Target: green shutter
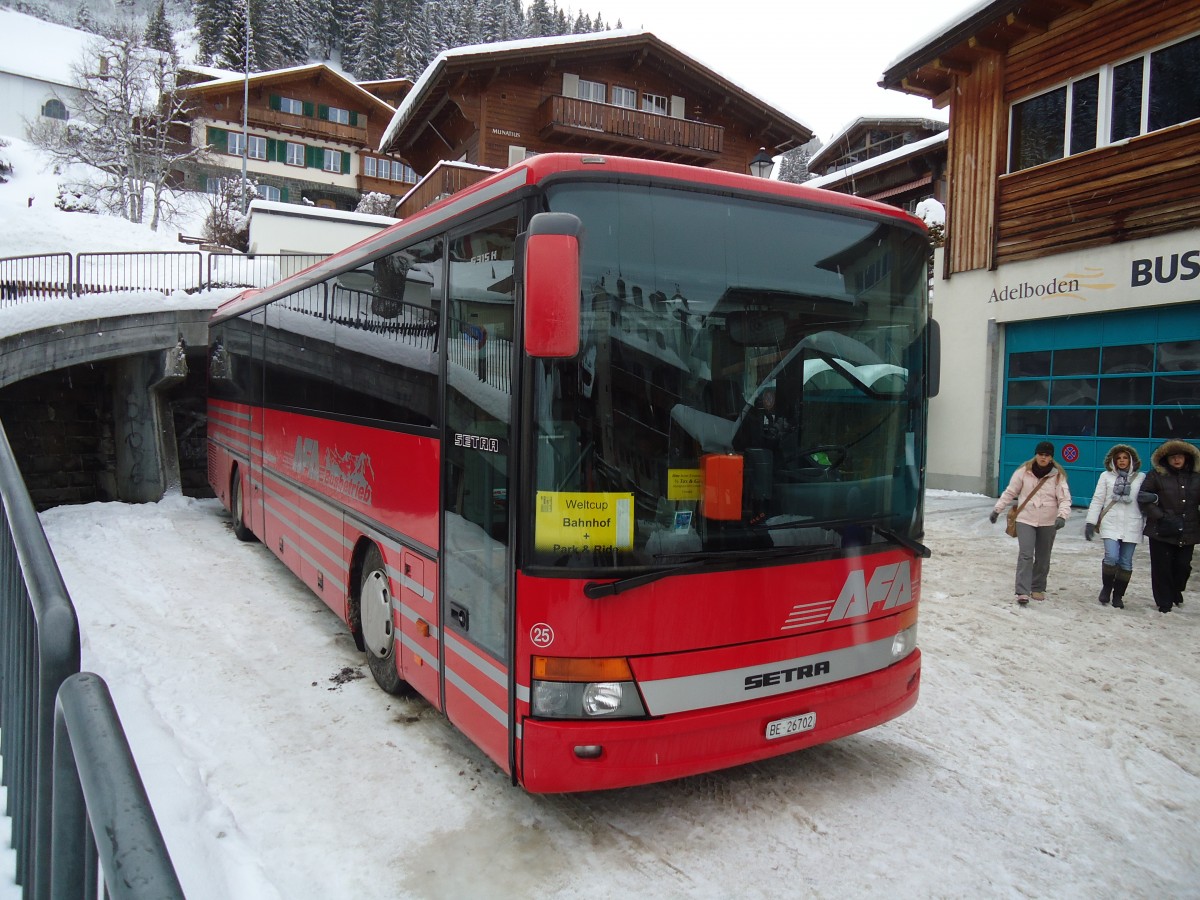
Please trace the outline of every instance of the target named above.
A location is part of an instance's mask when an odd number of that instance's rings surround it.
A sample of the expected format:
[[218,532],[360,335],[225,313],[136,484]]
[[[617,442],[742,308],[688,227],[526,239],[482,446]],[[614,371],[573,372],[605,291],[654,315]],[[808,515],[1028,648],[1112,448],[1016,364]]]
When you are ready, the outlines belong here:
[[275,139],[267,138],[267,146],[266,157],[268,161],[279,161],[279,146],[280,142]]
[[289,192],[287,187],[281,187],[280,190],[280,202],[289,202]]
[[350,152],[341,151],[341,161],[342,163],[341,168],[342,174],[349,174],[351,169]]
[[316,168],[318,169],[323,168],[323,148],[314,146],[306,146],[306,157],[307,167]]
[[281,96],[272,94],[269,97],[269,106],[271,110],[277,111],[281,111],[282,108],[281,103]]
[[351,126],[357,127],[359,117],[357,111],[349,111],[349,121]]
[[329,117],[329,107],[323,104],[318,106],[318,118],[322,120],[328,121]]
[[206,129],[206,141],[208,145],[212,146],[221,152],[228,152],[228,135],[225,130],[208,126]]
[[314,104],[309,101],[303,101],[303,115],[310,118],[314,116]]

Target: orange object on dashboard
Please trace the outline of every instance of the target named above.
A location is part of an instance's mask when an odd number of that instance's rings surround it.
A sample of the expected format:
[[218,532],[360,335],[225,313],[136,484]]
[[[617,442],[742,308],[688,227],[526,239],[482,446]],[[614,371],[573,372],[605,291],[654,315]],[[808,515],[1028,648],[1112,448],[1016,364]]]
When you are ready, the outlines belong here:
[[732,521],[742,519],[743,457],[739,454],[705,454],[700,459],[704,482],[704,492],[703,515],[709,519]]

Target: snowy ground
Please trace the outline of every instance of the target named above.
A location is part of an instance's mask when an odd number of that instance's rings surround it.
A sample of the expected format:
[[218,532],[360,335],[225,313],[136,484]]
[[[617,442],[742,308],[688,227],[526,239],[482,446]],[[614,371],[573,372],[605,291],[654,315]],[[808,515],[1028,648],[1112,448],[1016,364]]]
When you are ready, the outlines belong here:
[[1141,547],[1124,612],[1097,605],[1100,546],[1082,541],[1080,512],[1058,538],[1048,601],[1018,609],[1011,598],[1015,543],[985,519],[991,499],[936,491],[930,495],[921,623],[924,668],[921,700],[910,714],[872,731],[773,761],[645,788],[560,797],[531,796],[516,787],[423,701],[391,698],[376,689],[340,622],[260,545],[238,543],[217,503],[172,497],[151,505],[100,504],[52,509],[42,517],[82,621],[84,668],[99,672],[110,685],[186,892],[193,900],[497,896],[712,898],[747,897],[1200,897],[1200,855],[1196,827],[1200,802],[1200,593],[1165,617],[1154,610],[1148,594],[1148,553]]

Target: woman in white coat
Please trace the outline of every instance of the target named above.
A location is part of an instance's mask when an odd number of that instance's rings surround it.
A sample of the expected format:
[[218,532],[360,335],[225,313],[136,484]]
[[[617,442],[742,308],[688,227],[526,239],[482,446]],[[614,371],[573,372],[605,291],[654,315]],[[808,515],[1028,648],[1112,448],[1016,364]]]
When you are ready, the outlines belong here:
[[1098,599],[1101,604],[1123,609],[1123,598],[1132,573],[1134,553],[1140,541],[1144,525],[1144,517],[1136,499],[1146,474],[1140,471],[1140,457],[1129,445],[1117,444],[1110,449],[1105,459],[1105,470],[1100,476],[1086,517],[1085,538],[1090,541],[1098,532],[1104,543],[1104,554],[1102,566],[1102,587]]

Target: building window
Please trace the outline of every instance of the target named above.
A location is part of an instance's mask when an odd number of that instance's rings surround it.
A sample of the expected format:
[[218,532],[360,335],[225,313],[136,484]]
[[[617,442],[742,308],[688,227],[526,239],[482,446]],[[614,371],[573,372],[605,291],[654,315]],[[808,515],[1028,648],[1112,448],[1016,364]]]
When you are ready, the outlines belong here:
[[642,99],[642,110],[661,115],[667,115],[669,110],[668,98],[666,96],[644,93]]
[[363,175],[366,177],[376,177],[377,169],[377,159],[369,156],[363,156],[362,160],[363,164]]
[[612,104],[616,106],[634,109],[637,109],[637,94],[636,90],[617,86],[613,86],[612,91]]
[[274,186],[261,184],[257,186],[257,194],[260,199],[279,202],[282,196],[279,188]]
[[351,124],[351,114],[348,110],[330,106],[328,109],[328,121],[339,124],[347,125]]
[[602,103],[605,102],[606,92],[606,84],[580,79],[578,85],[578,98],[584,100]]
[[243,133],[239,132],[231,132],[228,132],[228,141],[227,148],[230,155],[241,157],[244,153],[245,146]]
[[289,165],[300,166],[305,166],[306,162],[305,157],[305,148],[303,144],[291,142],[286,142],[286,158],[285,162]]
[[214,195],[219,195],[223,192],[224,178],[217,176],[207,176],[205,182],[205,190],[207,194]]
[[417,177],[414,169],[405,163],[393,162],[392,167],[392,176],[393,180],[412,184],[417,182]]
[[302,101],[292,98],[280,97],[280,111],[295,115],[302,116],[304,113]]
[[1111,64],[1037,96],[1012,104],[1009,172],[1016,171],[1200,118],[1200,34],[1116,64]]
[[259,160],[266,160],[267,156],[267,142],[266,138],[258,136],[250,136],[248,139],[248,158]]
[[41,115],[48,118],[64,121],[68,120],[69,116],[66,108],[62,101],[56,98],[51,98],[42,106]]
[[342,173],[342,152],[326,148],[323,151],[323,170],[331,172],[338,173]]
[[382,179],[390,179],[390,170],[391,168],[390,161],[385,159],[380,159],[377,161],[378,171],[378,177]]

